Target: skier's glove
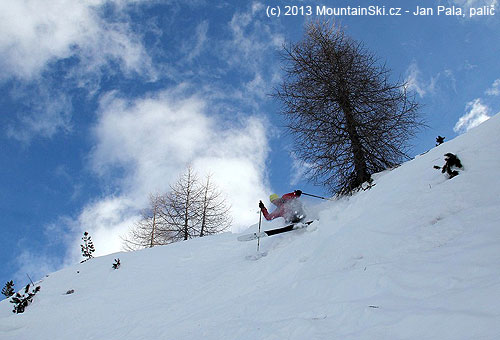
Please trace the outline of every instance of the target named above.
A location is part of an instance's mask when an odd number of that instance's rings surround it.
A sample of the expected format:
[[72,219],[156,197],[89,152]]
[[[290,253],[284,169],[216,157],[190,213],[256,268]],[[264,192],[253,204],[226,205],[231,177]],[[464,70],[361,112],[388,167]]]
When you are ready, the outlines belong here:
[[302,195],[302,191],[300,190],[295,190],[294,192],[297,197],[300,197]]
[[265,209],[265,207],[262,201],[259,201],[259,208],[261,209]]

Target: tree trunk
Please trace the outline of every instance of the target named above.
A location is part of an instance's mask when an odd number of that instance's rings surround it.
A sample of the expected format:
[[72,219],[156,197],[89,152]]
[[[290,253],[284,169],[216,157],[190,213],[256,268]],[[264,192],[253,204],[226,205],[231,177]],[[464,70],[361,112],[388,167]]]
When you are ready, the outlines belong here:
[[351,187],[350,189],[357,187],[363,183],[370,180],[371,176],[369,174],[367,169],[367,165],[361,139],[356,129],[358,125],[354,118],[351,104],[347,96],[343,95],[340,101],[340,104],[345,115],[346,121],[346,128],[348,133],[352,148],[355,178],[353,182],[350,183]]
[[156,219],[157,209],[157,205],[156,201],[154,207],[153,212],[153,216],[152,229],[151,238],[150,247],[152,248],[154,245],[154,241],[156,225]]
[[191,172],[189,169],[188,174],[188,176],[186,192],[186,198],[184,216],[184,240],[188,240],[189,238],[189,233],[188,229],[189,221],[189,211],[191,191],[192,190],[191,185]]
[[202,220],[201,224],[200,237],[203,237],[206,225],[206,219],[208,204],[208,192],[210,184],[210,176],[208,176],[205,188],[203,203]]

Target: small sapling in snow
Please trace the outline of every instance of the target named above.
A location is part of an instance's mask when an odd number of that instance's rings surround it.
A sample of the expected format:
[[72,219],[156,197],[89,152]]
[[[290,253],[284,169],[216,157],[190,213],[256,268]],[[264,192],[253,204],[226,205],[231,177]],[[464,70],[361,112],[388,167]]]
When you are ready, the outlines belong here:
[[17,313],[18,314],[23,313],[28,306],[32,303],[34,297],[40,290],[40,286],[35,287],[32,291],[30,288],[30,284],[29,284],[25,287],[24,294],[19,293],[19,292],[15,294],[15,296],[9,301],[14,304],[14,306],[13,313]]
[[82,256],[86,259],[80,262],[82,263],[94,257],[93,256],[92,254],[95,250],[93,243],[90,236],[89,236],[88,232],[84,232],[84,235],[82,239],[85,243],[81,245]]
[[11,281],[7,282],[2,291],[1,291],[4,296],[8,298],[14,295],[15,293],[13,287],[14,287],[14,283],[11,279]]

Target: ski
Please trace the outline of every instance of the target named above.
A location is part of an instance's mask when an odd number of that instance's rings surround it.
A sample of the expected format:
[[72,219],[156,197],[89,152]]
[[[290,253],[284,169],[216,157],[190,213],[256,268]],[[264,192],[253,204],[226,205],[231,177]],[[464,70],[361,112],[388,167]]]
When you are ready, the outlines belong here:
[[280,228],[265,231],[261,232],[253,233],[239,236],[237,239],[239,241],[249,241],[264,237],[270,236],[290,231],[305,228],[309,226],[314,221],[307,221],[309,222],[291,224]]

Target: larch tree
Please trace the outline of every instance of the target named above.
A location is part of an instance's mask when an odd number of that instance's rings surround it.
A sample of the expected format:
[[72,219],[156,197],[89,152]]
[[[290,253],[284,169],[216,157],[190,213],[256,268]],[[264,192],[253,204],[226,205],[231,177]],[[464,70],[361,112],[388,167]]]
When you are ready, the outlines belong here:
[[187,169],[170,188],[166,194],[160,195],[150,195],[149,206],[142,214],[142,218],[135,224],[123,240],[123,248],[128,251],[159,245],[164,245],[197,237],[216,234],[227,230],[230,226],[232,221],[229,212],[230,208],[226,203],[222,193],[214,184],[210,175],[207,176],[205,181],[201,182],[192,168],[188,167]]
[[349,194],[361,187],[363,183],[372,181],[371,175],[375,173],[399,164],[408,157],[409,141],[423,124],[419,118],[417,102],[407,92],[408,85],[403,82],[391,82],[389,78],[389,70],[371,53],[362,44],[348,37],[340,27],[325,21],[308,23],[303,39],[296,43],[285,46],[282,55],[284,65],[284,79],[273,95],[282,102],[282,113],[287,122],[287,127],[295,142],[294,151],[302,161],[308,165],[307,176],[314,182],[325,185],[334,193],[340,195]]
[[198,209],[199,211],[199,236],[202,237],[208,235],[216,234],[226,230],[230,227],[232,220],[229,214],[230,206],[226,204],[226,201],[222,195],[222,192],[212,183],[210,174],[206,176],[206,180],[203,185]]
[[141,219],[129,231],[128,235],[123,240],[123,248],[128,251],[136,250],[153,246],[165,244],[165,233],[160,213],[162,209],[162,205],[164,201],[164,197],[158,194],[150,194],[149,199],[149,207],[141,211]]
[[190,239],[199,235],[196,226],[200,197],[202,194],[196,174],[192,168],[189,166],[185,173],[180,176],[176,183],[170,186],[170,190],[165,196],[165,201],[163,205],[162,216],[166,229],[169,233],[173,242]]

